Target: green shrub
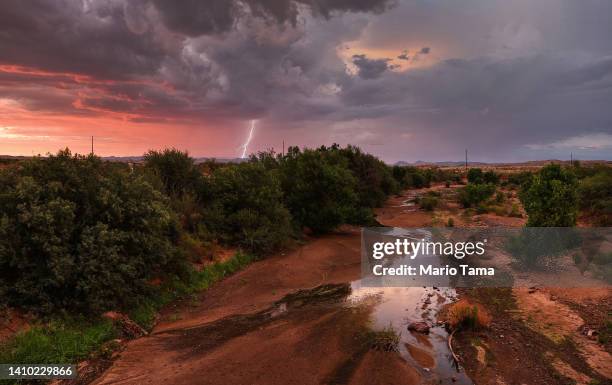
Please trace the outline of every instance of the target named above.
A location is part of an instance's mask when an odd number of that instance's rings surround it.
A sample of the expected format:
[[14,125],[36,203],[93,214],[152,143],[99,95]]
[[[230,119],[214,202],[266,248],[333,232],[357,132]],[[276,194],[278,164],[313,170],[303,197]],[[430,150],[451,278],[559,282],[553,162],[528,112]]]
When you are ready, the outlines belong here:
[[432,211],[437,207],[439,203],[439,199],[437,196],[426,194],[421,198],[419,203],[421,208],[427,211]]
[[420,188],[429,187],[431,182],[432,174],[431,170],[421,169],[415,167],[409,166],[399,166],[395,165],[397,166],[393,166],[392,171],[393,176],[401,188]]
[[172,148],[161,151],[152,150],[144,154],[145,168],[161,179],[166,194],[172,197],[181,196],[186,193],[195,193],[199,188],[198,184],[202,182],[200,173],[195,166],[194,160],[185,152]]
[[19,333],[5,344],[0,346],[0,363],[43,364],[75,363],[88,357],[91,352],[100,347],[103,343],[116,337],[116,331],[111,320],[105,320],[90,324],[84,321],[55,321],[45,327],[37,326]]
[[[193,234],[202,233],[203,203],[211,198],[210,187],[202,174],[195,165],[193,159],[186,153],[173,148],[160,151],[150,151],[145,154],[144,176],[150,183],[170,197],[170,205],[178,217],[183,229]],[[213,162],[209,162],[210,169],[216,169]]]
[[514,203],[513,203],[511,207],[510,213],[507,215],[510,217],[522,218],[522,214],[520,212],[518,204]]
[[541,227],[561,227],[574,226],[576,222],[577,210],[577,182],[573,173],[569,170],[562,168],[558,165],[548,165],[540,170],[538,174],[533,175],[531,179],[523,184],[519,196],[528,216],[528,226]]
[[478,168],[471,168],[468,170],[467,177],[468,183],[473,184],[483,184],[484,182],[484,175],[482,169]]
[[503,192],[499,191],[496,194],[495,198],[495,202],[498,203],[503,203],[505,200],[505,194]]
[[358,200],[356,192],[356,180],[349,169],[346,158],[336,151],[326,151],[307,149],[301,150],[296,147],[290,147],[286,156],[282,157],[281,168],[282,187],[285,194],[286,205],[296,223],[300,226],[305,226],[316,232],[325,232],[333,229],[354,215]]
[[483,174],[483,183],[487,183],[496,185],[498,184],[500,180],[500,176],[498,174],[491,170],[487,171]]
[[596,223],[601,226],[608,226],[612,225],[612,168],[604,168],[595,174],[587,177],[580,181],[578,191],[578,199],[580,208],[586,211],[590,214],[596,217]]
[[204,220],[207,227],[215,237],[224,242],[243,247],[247,250],[259,254],[269,252],[280,246],[289,238],[291,230],[291,219],[288,211],[283,205],[283,194],[278,171],[268,170],[262,163],[252,161],[217,169],[213,173],[210,181],[211,197],[204,212]]
[[347,159],[347,166],[357,180],[356,189],[359,207],[371,208],[382,206],[390,194],[399,192],[400,187],[398,182],[394,178],[390,168],[383,162],[372,155],[364,153],[357,147],[348,145],[346,148],[340,148],[333,146],[328,149],[323,148],[322,151],[338,151],[343,157]]
[[143,178],[92,156],[73,156],[67,149],[47,158],[35,158],[14,169],[0,171],[0,297],[10,305],[44,313],[63,309],[86,313],[96,313],[113,308],[130,306],[151,291],[149,281],[154,277],[181,271],[183,258],[174,246],[179,236],[177,221],[168,206],[168,201]]
[[531,172],[527,171],[523,171],[523,172],[516,173],[512,173],[508,175],[508,184],[518,187],[519,187],[530,180],[533,174]]
[[477,206],[485,201],[492,196],[496,189],[494,185],[488,184],[469,184],[459,190],[459,200],[462,205],[467,208]]
[[558,228],[539,229],[534,227],[525,227],[516,236],[512,236],[507,239],[505,247],[512,257],[525,266],[530,267],[539,266],[545,258],[551,258],[564,253],[576,247],[581,243],[580,236],[574,229]]

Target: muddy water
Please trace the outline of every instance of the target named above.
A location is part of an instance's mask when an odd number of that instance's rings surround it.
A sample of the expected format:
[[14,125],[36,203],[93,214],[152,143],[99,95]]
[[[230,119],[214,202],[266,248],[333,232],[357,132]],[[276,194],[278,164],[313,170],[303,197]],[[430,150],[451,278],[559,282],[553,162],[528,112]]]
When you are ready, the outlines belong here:
[[[437,315],[441,308],[455,299],[456,293],[454,289],[450,288],[418,287],[368,287],[361,279],[351,282],[351,293],[348,298],[348,302],[357,304],[364,301],[375,301],[371,317],[372,327],[375,331],[391,326],[400,336],[399,352],[406,361],[419,370],[427,382],[439,384],[473,384],[462,369],[455,364],[448,346],[448,334],[443,325],[437,323]],[[395,228],[385,230],[385,233],[400,237],[405,237],[415,241],[421,239],[428,239],[432,236],[427,230],[411,230]],[[410,332],[407,328],[410,323],[424,321],[432,326],[428,335]]]
[[[399,350],[402,357],[410,364],[420,371],[427,383],[444,384],[473,384],[461,368],[457,369],[447,344],[448,334],[443,326],[436,323],[436,315],[439,309],[445,304],[451,302],[456,295],[454,290],[449,288],[391,287],[363,287],[360,280],[351,283],[352,292],[348,298],[349,303],[357,304],[363,301],[376,301],[371,317],[373,330],[380,330],[391,326],[400,336],[400,343]],[[429,336],[408,331],[407,326],[414,321],[425,321],[432,326]]]

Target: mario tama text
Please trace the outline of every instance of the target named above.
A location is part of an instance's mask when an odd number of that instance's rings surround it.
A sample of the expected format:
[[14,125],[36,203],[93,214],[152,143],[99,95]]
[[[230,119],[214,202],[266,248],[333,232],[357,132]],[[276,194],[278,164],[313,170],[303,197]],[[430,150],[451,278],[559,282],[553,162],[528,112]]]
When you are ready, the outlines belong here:
[[369,286],[472,286],[477,279],[494,279],[497,273],[495,267],[481,262],[487,258],[489,240],[485,234],[458,232],[446,232],[433,229],[371,228],[362,231],[362,282]]
[[[433,241],[423,238],[416,240],[404,237],[388,241],[377,241],[372,243],[372,258],[382,262],[373,265],[372,272],[375,276],[459,276],[495,276],[495,269],[491,267],[473,267],[466,263],[455,266],[447,264],[440,266],[440,259],[434,257],[449,257],[460,261],[469,256],[484,256],[487,240],[461,242],[463,241]],[[383,259],[388,258],[395,258],[401,260],[408,258],[412,262],[418,257],[422,258],[423,263],[414,264],[401,264],[397,266],[385,266]]]

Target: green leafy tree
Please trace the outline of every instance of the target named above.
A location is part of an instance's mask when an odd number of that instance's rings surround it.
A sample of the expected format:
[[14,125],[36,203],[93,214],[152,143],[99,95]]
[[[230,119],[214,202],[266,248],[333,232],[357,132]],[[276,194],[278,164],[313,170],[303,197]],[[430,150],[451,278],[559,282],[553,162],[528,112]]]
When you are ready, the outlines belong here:
[[[201,171],[196,166],[194,161],[188,153],[173,148],[160,151],[151,150],[145,154],[145,177],[153,176],[149,180],[160,187],[170,198],[171,207],[178,215],[182,228],[193,234],[202,233],[202,220],[203,216],[202,209],[204,202],[210,199],[211,195],[210,187]],[[217,168],[214,162],[209,162],[203,167],[212,170]]]
[[37,158],[0,173],[0,291],[7,304],[41,312],[51,312],[63,309],[86,313],[96,313],[104,310],[129,306],[148,294],[151,288],[148,281],[165,273],[181,271],[181,258],[174,246],[178,236],[176,221],[166,199],[143,178],[130,173],[121,166],[105,163],[95,156],[74,156],[67,149],[45,159]]
[[464,207],[471,207],[476,206],[490,198],[494,193],[496,189],[494,185],[490,184],[473,184],[471,183],[459,190],[459,200]]
[[390,168],[382,161],[370,154],[366,154],[357,147],[348,145],[346,148],[338,149],[339,153],[347,159],[349,169],[357,180],[356,190],[359,200],[358,206],[368,208],[379,207],[383,205],[389,195],[399,191],[399,186],[393,177]]
[[268,170],[261,162],[252,161],[217,169],[211,176],[211,201],[207,203],[207,208],[204,213],[204,219],[209,229],[219,238],[228,243],[235,244],[257,253],[269,252],[282,245],[291,235],[291,223],[290,214],[283,204],[283,194],[277,170]]
[[480,184],[484,183],[484,174],[481,168],[470,168],[468,171],[467,176],[468,182],[472,184]]
[[486,171],[483,175],[483,183],[486,183],[496,185],[498,184],[500,180],[500,176],[492,170],[488,170],[490,171]]
[[356,188],[356,179],[348,168],[348,161],[338,152],[307,149],[301,151],[296,147],[290,147],[286,156],[282,158],[281,167],[282,188],[285,193],[285,202],[298,226],[305,226],[316,232],[325,232],[333,229],[353,216],[358,203],[358,196],[355,192]]
[[524,183],[519,194],[519,197],[528,215],[528,219],[527,226],[540,227],[561,227],[574,226],[576,222],[577,210],[577,181],[575,176],[570,170],[563,168],[556,164],[552,164],[544,167],[528,181]]
[[587,177],[580,181],[578,191],[579,202],[580,208],[596,218],[596,223],[601,226],[610,226],[612,223],[612,168],[603,168],[595,174]]
[[174,148],[161,151],[152,150],[144,154],[145,168],[155,174],[160,179],[163,184],[166,194],[172,197],[179,197],[187,193],[193,193],[198,190],[201,179],[201,174],[195,166],[194,161],[187,152],[183,152]]

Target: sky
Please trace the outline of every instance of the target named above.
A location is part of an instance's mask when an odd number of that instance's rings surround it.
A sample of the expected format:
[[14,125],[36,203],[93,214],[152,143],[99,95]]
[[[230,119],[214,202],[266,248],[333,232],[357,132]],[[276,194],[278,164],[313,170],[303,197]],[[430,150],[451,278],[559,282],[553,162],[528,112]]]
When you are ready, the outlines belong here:
[[73,152],[88,153],[92,135],[96,154],[107,156],[141,155],[148,150],[173,147],[188,151],[192,156],[229,157],[292,145],[311,147],[334,144],[354,144],[388,162],[462,160],[467,147],[471,160],[493,162],[575,158],[612,160],[612,2],[604,0],[216,0],[31,0],[3,0],[0,4],[0,155],[46,154],[68,146]]

